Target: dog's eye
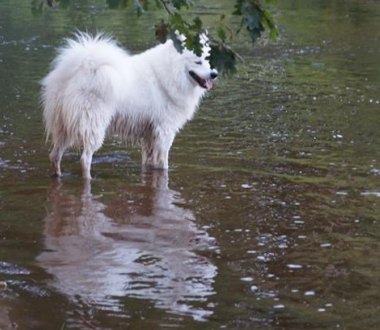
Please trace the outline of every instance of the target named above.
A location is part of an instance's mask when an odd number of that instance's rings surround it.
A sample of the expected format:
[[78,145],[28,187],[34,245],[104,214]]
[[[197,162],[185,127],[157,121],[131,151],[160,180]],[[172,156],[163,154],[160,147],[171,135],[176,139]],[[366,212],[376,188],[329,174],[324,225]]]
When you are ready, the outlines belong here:
[[195,61],[195,64],[200,65],[202,65],[202,61]]

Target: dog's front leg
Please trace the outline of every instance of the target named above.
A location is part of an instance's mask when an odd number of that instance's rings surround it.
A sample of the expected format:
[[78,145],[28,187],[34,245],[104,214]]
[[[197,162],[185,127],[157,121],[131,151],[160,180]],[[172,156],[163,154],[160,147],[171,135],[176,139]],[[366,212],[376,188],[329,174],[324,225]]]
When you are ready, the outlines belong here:
[[80,159],[82,171],[82,175],[83,179],[87,180],[91,180],[91,166],[93,154],[93,151],[88,149],[84,149]]
[[163,169],[165,170],[169,168],[169,152],[172,144],[174,140],[175,134],[171,132],[166,132],[161,130],[157,130],[148,138],[144,138],[142,142],[142,166],[147,169]]

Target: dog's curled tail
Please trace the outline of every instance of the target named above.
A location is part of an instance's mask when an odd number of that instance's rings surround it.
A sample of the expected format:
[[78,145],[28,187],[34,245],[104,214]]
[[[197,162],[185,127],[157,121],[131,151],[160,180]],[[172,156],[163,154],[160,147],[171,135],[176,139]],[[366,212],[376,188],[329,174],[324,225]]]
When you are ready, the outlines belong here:
[[[112,39],[99,35],[93,37],[85,33],[77,33],[76,38],[67,40],[65,46],[60,49],[58,55],[52,64],[52,70],[41,82],[42,88],[41,99],[47,140],[51,138],[53,145],[78,146],[89,144],[98,145],[103,138],[97,136],[103,126],[107,125],[112,111],[112,105],[115,99],[115,82],[118,78],[118,74],[110,60],[125,59],[126,53],[118,48]],[[99,126],[99,132],[93,129]]]

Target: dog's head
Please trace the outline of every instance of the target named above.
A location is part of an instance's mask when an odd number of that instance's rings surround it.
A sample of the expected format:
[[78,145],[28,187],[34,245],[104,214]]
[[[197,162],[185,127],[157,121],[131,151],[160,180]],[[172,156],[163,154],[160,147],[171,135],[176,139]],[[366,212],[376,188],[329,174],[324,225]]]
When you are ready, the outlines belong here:
[[[212,69],[210,65],[209,58],[211,48],[209,44],[209,40],[206,33],[200,34],[200,42],[202,46],[202,52],[201,56],[197,56],[194,52],[189,50],[185,48],[181,55],[185,63],[185,67],[186,73],[191,82],[194,86],[198,86],[207,91],[211,89],[213,85],[213,81],[217,78],[218,74],[217,69]],[[177,38],[184,44],[185,38],[181,35],[177,35]]]

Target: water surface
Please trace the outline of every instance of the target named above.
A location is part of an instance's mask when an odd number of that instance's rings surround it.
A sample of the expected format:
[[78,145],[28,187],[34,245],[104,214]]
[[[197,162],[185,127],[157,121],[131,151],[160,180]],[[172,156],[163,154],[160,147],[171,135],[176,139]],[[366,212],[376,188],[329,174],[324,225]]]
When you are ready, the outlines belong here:
[[[75,151],[67,153],[63,162],[64,177],[59,181],[51,180],[38,96],[38,82],[47,72],[56,47],[77,27],[110,32],[134,53],[154,45],[152,23],[158,16],[155,12],[138,20],[132,11],[111,10],[101,1],[86,1],[63,10],[45,11],[39,16],[32,12],[29,2],[0,0],[0,279],[0,328],[49,329],[204,328],[322,328],[377,329],[379,324],[380,196],[379,52],[380,4],[374,1],[281,1],[275,12],[282,36],[276,44],[257,45],[253,50],[244,38],[235,46],[245,59],[234,78],[221,78],[194,118],[177,137],[171,153],[169,173],[141,173],[139,152],[111,140],[96,154],[93,167],[95,178],[90,185],[80,179],[79,155]],[[211,24],[228,5],[228,0],[216,5],[201,4],[196,9]]]

